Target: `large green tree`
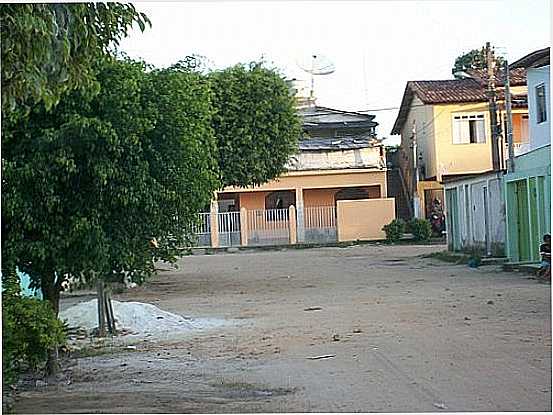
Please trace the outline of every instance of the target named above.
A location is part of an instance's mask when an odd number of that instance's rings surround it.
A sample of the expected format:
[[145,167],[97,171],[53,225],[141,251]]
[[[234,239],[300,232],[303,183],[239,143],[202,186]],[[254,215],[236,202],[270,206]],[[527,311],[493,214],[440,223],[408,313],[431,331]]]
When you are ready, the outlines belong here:
[[79,87],[86,91],[93,91],[97,89],[94,79],[93,64],[111,53],[135,22],[143,31],[149,20],[145,15],[136,11],[132,4],[110,3],[69,3],[65,4],[47,3],[26,4],[0,4],[1,67],[2,105],[3,113],[7,108],[12,112],[42,101],[48,108],[56,103],[64,92]]
[[297,151],[297,145],[301,132],[301,125],[295,107],[294,100],[284,79],[276,70],[267,67],[261,63],[255,62],[248,65],[238,65],[219,71],[214,71],[208,75],[212,85],[214,110],[213,125],[218,145],[218,160],[222,184],[226,186],[247,186],[263,184],[284,172],[286,164],[292,154]]
[[[3,196],[2,221],[3,257],[7,264],[14,264],[31,276],[34,285],[40,288],[57,313],[62,282],[68,278],[90,281],[96,278],[119,279],[125,274],[133,280],[140,282],[154,271],[153,262],[158,259],[173,261],[183,247],[189,245],[196,213],[209,201],[215,189],[219,187],[214,138],[211,125],[210,87],[205,77],[182,66],[161,70],[146,71],[144,63],[130,61],[104,62],[96,76],[101,90],[95,95],[76,91],[66,96],[51,110],[38,105],[25,117],[7,125],[3,132],[2,192]],[[155,237],[160,245],[154,249],[149,242]]]
[[[452,69],[452,74],[457,78],[461,76],[455,73],[466,71],[470,69],[485,69],[487,68],[485,47],[479,49],[474,49],[461,55],[456,58],[454,65]],[[495,57],[496,64],[496,68],[501,68],[503,64],[504,60],[500,55]]]

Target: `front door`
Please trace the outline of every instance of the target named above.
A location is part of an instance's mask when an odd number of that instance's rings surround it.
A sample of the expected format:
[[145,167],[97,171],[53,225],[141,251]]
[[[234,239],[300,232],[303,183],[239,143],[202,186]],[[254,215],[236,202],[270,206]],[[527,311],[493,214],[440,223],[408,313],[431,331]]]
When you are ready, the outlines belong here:
[[531,259],[530,248],[530,234],[528,200],[528,189],[526,180],[518,180],[515,185],[515,190],[516,206],[517,210],[516,214],[518,249],[518,261],[528,261]]

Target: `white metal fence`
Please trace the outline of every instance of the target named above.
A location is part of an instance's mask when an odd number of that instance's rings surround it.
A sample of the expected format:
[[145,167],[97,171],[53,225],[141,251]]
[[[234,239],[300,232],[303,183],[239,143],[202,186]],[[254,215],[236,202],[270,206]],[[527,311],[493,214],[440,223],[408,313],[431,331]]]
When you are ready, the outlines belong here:
[[[237,246],[241,245],[241,231],[244,226],[243,233],[248,245],[252,246],[261,245],[277,245],[290,243],[290,235],[291,221],[289,209],[257,209],[245,211],[245,223],[241,223],[241,215],[238,211],[217,213],[217,227],[219,247]],[[336,206],[331,206],[304,207],[304,228],[305,242],[312,243],[325,243],[337,241],[336,222]],[[211,213],[199,213],[198,223],[193,227],[197,238],[197,246],[204,247],[211,246]],[[296,217],[291,219],[295,221]]]
[[210,213],[198,213],[198,223],[194,224],[193,230],[197,238],[197,243],[196,241],[197,246],[211,246],[211,230]]
[[324,206],[304,207],[305,242],[318,243],[323,243],[334,242],[337,240],[336,223],[336,207],[331,205],[329,206]]
[[218,218],[218,223],[219,245],[222,246],[236,246],[240,245],[240,212],[235,211],[233,212],[222,212],[217,214]]
[[290,240],[290,218],[288,209],[257,209],[255,210],[248,210],[246,214],[247,218],[247,223],[248,245],[269,245],[288,244]]

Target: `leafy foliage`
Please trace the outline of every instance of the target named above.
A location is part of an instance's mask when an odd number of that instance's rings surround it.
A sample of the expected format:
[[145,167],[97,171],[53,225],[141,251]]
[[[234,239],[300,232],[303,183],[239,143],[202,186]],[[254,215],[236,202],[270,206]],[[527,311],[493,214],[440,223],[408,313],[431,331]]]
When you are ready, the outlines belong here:
[[133,23],[137,23],[143,31],[150,22],[145,15],[137,12],[132,4],[107,3],[29,4],[0,4],[0,24],[2,72],[2,109],[13,111],[17,108],[42,101],[48,109],[58,101],[63,92],[80,87],[84,92],[97,90],[92,65],[111,53],[122,37],[126,36]]
[[[485,48],[484,47],[480,49],[474,49],[457,57],[455,61],[454,65],[452,69],[452,73],[456,78],[460,76],[454,74],[457,72],[465,71],[469,69],[486,69],[487,65],[486,60]],[[502,67],[504,60],[501,56],[496,56],[495,60],[496,62],[496,67]]]
[[263,184],[283,173],[290,156],[297,151],[297,143],[301,134],[300,122],[295,109],[293,98],[285,81],[275,70],[264,67],[262,63],[253,63],[248,66],[239,65],[220,71],[212,72],[209,76],[212,85],[214,110],[213,124],[218,146],[218,160],[222,184],[226,186],[247,186]]
[[409,231],[413,234],[414,240],[420,242],[424,242],[429,241],[432,235],[432,227],[429,221],[425,219],[421,219],[413,218],[408,223],[407,227]]
[[62,344],[65,340],[65,334],[62,322],[56,318],[52,309],[47,302],[35,299],[22,297],[9,291],[3,291],[2,296],[2,312],[3,380],[3,384],[12,384],[16,379],[17,375],[23,368],[28,367],[32,369],[37,369],[46,362],[49,350]]
[[[32,277],[32,286],[40,287],[56,312],[62,281],[69,277],[83,281],[91,281],[99,276],[106,279],[119,280],[125,275],[139,283],[154,271],[153,260],[174,261],[181,247],[189,245],[196,213],[207,203],[218,186],[216,165],[214,161],[215,143],[211,126],[210,88],[205,79],[195,72],[182,68],[148,71],[142,62],[127,61],[103,62],[97,76],[101,91],[95,96],[75,90],[49,112],[42,106],[34,108],[28,116],[6,126],[3,137],[3,171],[2,192],[5,197],[2,212],[3,255]],[[155,236],[159,248],[153,248],[149,242]]]
[[386,233],[386,240],[390,243],[395,243],[399,241],[403,234],[405,230],[405,223],[402,219],[398,218],[393,220],[388,224],[383,226],[382,230]]

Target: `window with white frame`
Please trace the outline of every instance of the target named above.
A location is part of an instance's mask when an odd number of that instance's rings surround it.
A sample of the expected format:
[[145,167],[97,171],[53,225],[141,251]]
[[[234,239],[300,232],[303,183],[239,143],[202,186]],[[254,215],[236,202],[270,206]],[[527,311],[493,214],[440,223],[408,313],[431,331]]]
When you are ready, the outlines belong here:
[[546,104],[546,93],[544,84],[541,84],[535,87],[536,97],[536,110],[537,122],[538,124],[547,121]]
[[484,143],[486,142],[485,119],[484,114],[462,114],[462,115],[453,115],[453,144],[469,144]]

